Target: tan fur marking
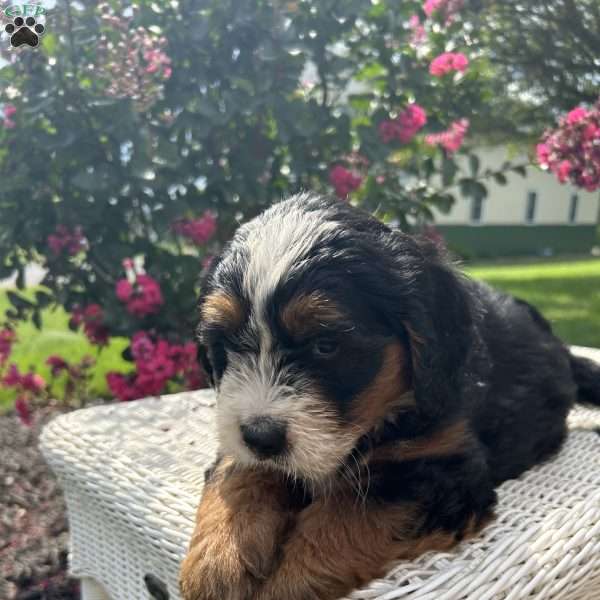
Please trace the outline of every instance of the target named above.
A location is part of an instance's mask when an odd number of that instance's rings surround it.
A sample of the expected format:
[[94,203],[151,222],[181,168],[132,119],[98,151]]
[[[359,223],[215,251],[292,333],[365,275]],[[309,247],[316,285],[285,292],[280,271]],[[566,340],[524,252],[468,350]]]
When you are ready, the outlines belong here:
[[281,479],[273,473],[257,469],[234,468],[230,460],[223,460],[206,486],[196,516],[196,524],[186,557],[182,564],[180,572],[180,585],[183,597],[187,600],[240,600],[252,597],[253,591],[261,580],[265,579],[273,569],[279,543],[290,523],[291,515],[288,505],[287,491]]
[[243,318],[243,310],[239,301],[235,298],[222,292],[214,292],[205,298],[201,308],[201,318],[208,323],[222,326],[234,331],[241,325]]
[[385,350],[381,368],[371,384],[354,401],[352,420],[360,425],[364,431],[372,430],[380,424],[384,418],[396,409],[414,405],[411,396],[405,394],[409,389],[409,384],[407,380],[404,351],[400,343],[389,344]]
[[338,321],[344,317],[343,313],[333,301],[322,294],[316,292],[307,295],[305,294],[295,297],[286,305],[282,311],[281,316],[283,323],[290,335],[300,337],[304,336],[311,333],[317,333],[323,330],[328,323],[332,323]]
[[[333,600],[348,595],[352,590],[364,586],[375,578],[383,576],[396,561],[413,559],[430,550],[447,550],[458,543],[456,534],[439,531],[423,536],[416,536],[422,517],[416,504],[358,506],[350,496],[335,495],[328,499],[315,500],[310,506],[299,514],[295,528],[283,548],[283,560],[277,569],[259,588],[253,600]],[[468,536],[476,534],[474,525],[469,528]]]
[[445,456],[461,452],[469,443],[472,435],[469,430],[466,421],[462,420],[430,435],[408,440],[404,440],[392,445],[376,449],[369,460],[392,460],[397,461],[412,460],[420,458]]

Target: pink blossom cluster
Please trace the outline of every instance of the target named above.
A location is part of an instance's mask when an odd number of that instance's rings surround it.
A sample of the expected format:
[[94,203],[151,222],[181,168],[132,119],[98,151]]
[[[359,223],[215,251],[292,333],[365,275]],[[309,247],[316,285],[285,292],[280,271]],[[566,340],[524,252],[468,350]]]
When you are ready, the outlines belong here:
[[464,4],[464,0],[426,0],[423,6],[423,10],[429,19],[435,12],[438,12],[445,16],[447,25],[452,20],[452,16],[462,8]]
[[12,118],[17,111],[17,108],[12,104],[5,104],[3,108],[3,119],[2,124],[5,129],[11,129],[16,126],[16,122]]
[[7,387],[17,387],[25,391],[38,394],[44,390],[46,383],[42,376],[34,372],[22,373],[18,369],[17,365],[13,363],[9,367],[6,373],[2,379],[2,384]]
[[33,372],[21,373],[16,364],[11,364],[6,373],[0,381],[3,386],[15,388],[19,393],[15,402],[15,410],[22,423],[29,426],[32,422],[32,414],[29,401],[31,397],[41,394],[46,389],[46,383],[42,376]]
[[28,401],[25,396],[18,396],[15,401],[14,407],[17,415],[20,420],[24,425],[29,426],[33,423],[33,418],[30,406]]
[[412,33],[411,34],[410,44],[413,46],[420,46],[426,40],[427,34],[424,26],[420,19],[419,15],[416,14],[411,16],[409,20],[409,27]]
[[175,221],[171,226],[173,231],[178,234],[189,239],[197,245],[203,245],[213,237],[217,229],[217,218],[211,211],[205,211],[201,218],[191,219],[186,218]]
[[578,186],[592,192],[600,188],[600,99],[592,108],[588,109],[581,107],[576,108],[560,119],[558,129],[546,131],[537,147],[537,159],[542,168],[551,170],[563,184],[569,181]]
[[146,274],[138,274],[133,282],[124,278],[119,280],[116,285],[116,294],[119,300],[126,304],[127,311],[131,314],[139,318],[158,312],[164,302],[161,289],[159,283],[153,278]]
[[203,385],[203,380],[197,359],[197,348],[193,342],[181,344],[171,344],[166,340],[153,337],[145,331],[140,331],[133,336],[131,344],[131,352],[137,369],[129,375],[113,372],[107,374],[107,382],[112,393],[121,401],[127,401],[162,393],[168,381],[178,377],[182,378],[188,389],[195,389]]
[[4,366],[10,355],[12,350],[12,347],[16,339],[16,335],[13,329],[6,327],[2,328],[4,329],[0,329],[0,368]]
[[51,373],[53,377],[60,375],[63,371],[67,371],[69,368],[69,363],[61,357],[57,355],[51,355],[46,359],[46,364],[51,367]]
[[464,141],[465,136],[469,128],[469,120],[465,119],[460,119],[460,120],[453,122],[447,130],[436,134],[430,134],[425,137],[425,141],[428,145],[435,146],[441,146],[450,153],[453,153],[460,149]]
[[410,104],[396,119],[383,121],[379,126],[379,135],[384,143],[388,143],[394,140],[398,140],[402,143],[407,143],[411,141],[420,130],[424,127],[427,122],[427,116],[425,110],[417,104]]
[[70,323],[73,328],[78,328],[83,324],[84,333],[91,343],[102,347],[108,343],[109,335],[108,329],[104,323],[103,309],[100,305],[93,303],[84,308],[75,306],[71,314]]
[[169,79],[172,73],[171,60],[167,54],[158,48],[151,48],[143,52],[143,57],[147,64],[145,71],[147,73],[157,73],[161,75],[163,79]]
[[58,225],[54,233],[49,235],[47,239],[47,244],[55,256],[59,256],[66,250],[67,254],[72,256],[87,248],[87,240],[82,230],[81,226],[76,226],[73,230],[69,230],[65,225]]
[[458,72],[463,73],[467,70],[469,63],[468,58],[462,53],[445,52],[434,59],[433,60],[430,65],[429,71],[432,76],[441,77],[452,72]]
[[167,41],[165,37],[158,37],[145,27],[132,25],[132,17],[126,18],[121,14],[116,14],[113,8],[107,3],[101,3],[99,7],[105,32],[100,37],[96,51],[97,63],[89,65],[95,79],[105,82],[107,95],[116,98],[131,98],[139,111],[146,110],[162,97],[165,80],[170,79],[172,72],[171,59],[165,51]]
[[359,188],[363,180],[360,175],[340,165],[336,165],[330,170],[329,177],[330,182],[333,186],[336,194],[339,198],[345,198],[353,191]]

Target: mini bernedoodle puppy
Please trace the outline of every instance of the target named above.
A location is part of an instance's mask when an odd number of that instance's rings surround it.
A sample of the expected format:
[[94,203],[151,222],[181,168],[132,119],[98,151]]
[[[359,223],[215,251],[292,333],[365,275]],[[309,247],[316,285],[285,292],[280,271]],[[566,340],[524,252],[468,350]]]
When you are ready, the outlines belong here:
[[303,194],[277,204],[241,228],[207,275],[200,305],[200,356],[217,394],[217,420],[220,445],[219,459],[208,473],[194,534],[179,577],[184,600],[335,600],[385,574],[392,563],[433,550],[445,550],[480,531],[494,517],[495,486],[556,453],[566,436],[566,417],[575,401],[600,404],[600,367],[569,352],[537,310],[525,302],[496,291],[457,272],[433,243],[389,228],[366,213],[340,201]]

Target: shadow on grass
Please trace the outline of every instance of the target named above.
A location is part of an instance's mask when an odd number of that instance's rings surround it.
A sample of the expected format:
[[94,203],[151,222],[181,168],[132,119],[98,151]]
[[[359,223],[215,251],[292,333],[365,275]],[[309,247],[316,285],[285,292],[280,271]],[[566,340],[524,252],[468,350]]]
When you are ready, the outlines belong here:
[[551,278],[547,276],[525,280],[520,278],[513,279],[502,277],[497,279],[493,277],[483,277],[493,286],[523,299],[536,306],[551,323],[556,334],[570,344],[600,347],[600,275],[580,278]]

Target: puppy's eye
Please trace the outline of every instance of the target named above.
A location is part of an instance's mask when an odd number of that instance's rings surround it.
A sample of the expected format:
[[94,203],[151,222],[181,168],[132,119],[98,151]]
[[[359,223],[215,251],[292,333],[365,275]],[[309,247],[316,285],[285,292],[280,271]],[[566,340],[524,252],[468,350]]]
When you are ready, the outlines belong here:
[[313,345],[313,352],[315,356],[325,358],[329,358],[335,355],[339,348],[339,344],[335,340],[328,338],[318,338]]

